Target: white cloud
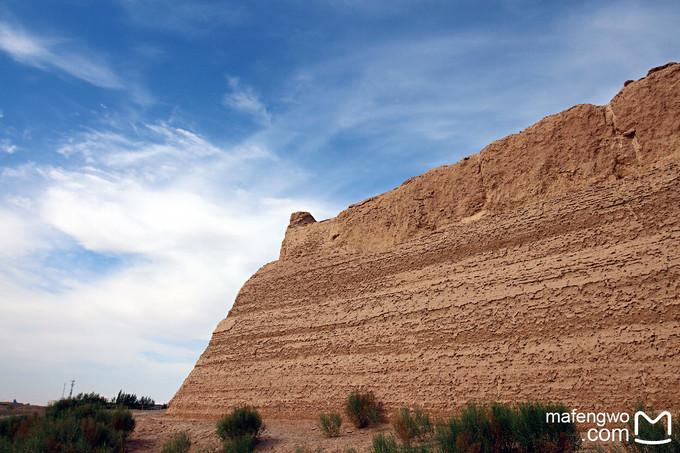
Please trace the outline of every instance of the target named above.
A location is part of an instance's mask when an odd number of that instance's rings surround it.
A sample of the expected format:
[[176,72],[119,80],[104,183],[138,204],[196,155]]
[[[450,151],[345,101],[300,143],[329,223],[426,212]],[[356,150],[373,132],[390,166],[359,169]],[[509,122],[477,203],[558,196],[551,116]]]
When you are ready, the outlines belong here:
[[34,230],[35,226],[31,219],[16,213],[8,206],[0,206],[0,217],[2,220],[0,223],[0,255],[3,259],[14,258],[19,258],[28,254],[41,246],[36,243],[38,239]]
[[1,120],[4,116],[2,110],[0,110],[0,118]]
[[[106,370],[107,378],[96,381],[96,391],[114,395],[118,388],[101,387],[136,381],[134,391],[167,401],[193,366],[218,321],[225,316],[243,282],[263,264],[277,258],[290,212],[311,208],[318,217],[336,213],[321,201],[276,197],[282,186],[278,177],[295,170],[254,142],[225,148],[192,131],[162,122],[126,129],[92,130],[73,138],[61,148],[69,168],[34,165],[2,171],[0,182],[11,180],[16,193],[8,193],[0,210],[0,294],[0,311],[7,326],[0,334],[3,344],[2,361],[23,367],[0,378],[0,388],[12,388],[3,383],[18,373],[39,374],[48,367],[60,379],[93,380],[97,369]],[[61,382],[52,391],[34,390],[45,400],[60,396]]]
[[266,107],[260,100],[258,96],[250,86],[243,86],[238,78],[230,77],[228,81],[231,91],[223,96],[223,104],[227,107],[239,112],[249,115],[262,124],[267,125],[271,125],[271,118]]
[[[0,150],[8,154],[12,154],[17,151],[17,146],[11,143],[12,142],[8,139],[0,139]],[[1,114],[0,117],[1,119]]]
[[88,57],[80,51],[72,49],[68,42],[62,39],[49,39],[30,34],[19,27],[13,26],[5,22],[0,22],[0,49],[6,52],[17,62],[43,70],[49,71],[55,69],[87,82],[93,85],[105,88],[122,89],[123,84],[120,78],[100,59],[88,52]]
[[80,153],[89,163],[97,161],[108,166],[122,168],[138,165],[144,165],[160,159],[167,163],[169,159],[182,161],[188,158],[200,158],[220,153],[219,149],[204,139],[189,131],[171,126],[165,123],[144,124],[132,135],[127,135],[109,130],[104,131],[94,130],[88,132],[70,140],[59,148],[57,152],[67,157]]

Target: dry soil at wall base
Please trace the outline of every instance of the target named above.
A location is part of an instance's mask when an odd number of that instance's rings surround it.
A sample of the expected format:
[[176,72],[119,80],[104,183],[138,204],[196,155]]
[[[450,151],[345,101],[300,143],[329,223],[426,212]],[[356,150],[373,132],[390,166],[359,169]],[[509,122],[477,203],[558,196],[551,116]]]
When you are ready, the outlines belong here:
[[[311,420],[295,420],[265,419],[264,421],[268,428],[263,437],[256,447],[255,452],[269,452],[294,453],[299,446],[313,452],[320,447],[324,453],[344,453],[349,448],[355,449],[357,453],[365,453],[371,450],[373,436],[379,432],[392,433],[392,428],[388,423],[376,428],[357,430],[344,420],[340,437],[331,439],[323,437],[315,422]],[[129,443],[129,453],[158,452],[167,441],[180,431],[187,431],[192,441],[191,453],[212,446],[220,445],[220,440],[215,434],[215,420],[184,420],[165,416],[165,411],[133,411],[137,424]],[[612,444],[584,442],[582,452],[593,451],[597,446],[608,448]]]
[[219,323],[208,346],[168,406],[168,417],[216,419],[237,404],[254,404],[266,419],[314,418],[320,411],[339,410],[347,394],[356,387],[372,388],[390,412],[402,406],[417,406],[438,414],[452,414],[470,400],[513,402],[531,399],[558,400],[583,411],[628,411],[637,400],[677,413],[680,408],[680,160],[680,64],[671,64],[651,70],[646,77],[628,84],[605,106],[580,105],[546,118],[519,133],[494,142],[475,155],[408,180],[398,188],[349,207],[333,219],[317,222],[307,213],[294,213],[283,241],[279,259],[262,267],[242,287],[227,317]]
[[[388,424],[377,428],[358,430],[344,421],[340,437],[330,439],[323,437],[314,420],[290,420],[264,419],[267,429],[255,451],[294,453],[297,447],[307,448],[314,452],[319,447],[326,453],[339,452],[344,453],[347,448],[353,448],[359,453],[368,451],[372,444],[372,436],[381,430],[391,430]],[[187,420],[165,417],[165,411],[134,411],[137,425],[130,439],[129,448],[130,453],[155,452],[160,450],[165,442],[181,431],[187,431],[192,441],[192,453],[204,447],[220,445],[220,440],[215,434],[215,420]]]

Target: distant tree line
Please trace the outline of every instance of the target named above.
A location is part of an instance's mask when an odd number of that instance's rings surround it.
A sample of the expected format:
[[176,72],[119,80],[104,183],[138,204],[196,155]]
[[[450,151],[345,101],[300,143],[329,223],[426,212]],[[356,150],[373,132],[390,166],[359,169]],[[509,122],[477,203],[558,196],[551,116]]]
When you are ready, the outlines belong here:
[[[148,410],[155,408],[155,400],[152,398],[147,396],[143,396],[139,398],[134,394],[126,393],[120,390],[117,396],[109,399],[96,393],[80,393],[74,397],[66,399],[67,400],[80,405],[89,404],[99,406],[103,406],[110,409],[117,407],[122,407],[128,409]],[[163,408],[168,407],[164,403]]]
[[[121,406],[130,409],[150,409],[154,408],[155,404],[155,400],[147,396],[143,396],[139,398],[134,394],[125,393],[121,389],[116,397],[111,400],[117,406]],[[167,405],[163,405],[164,408]]]

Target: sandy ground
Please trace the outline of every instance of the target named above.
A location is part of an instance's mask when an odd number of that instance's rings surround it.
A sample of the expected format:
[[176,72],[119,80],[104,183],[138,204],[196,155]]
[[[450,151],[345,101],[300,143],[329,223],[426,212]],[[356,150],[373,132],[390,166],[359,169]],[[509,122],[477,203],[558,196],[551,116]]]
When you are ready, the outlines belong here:
[[[306,448],[313,452],[319,447],[326,453],[339,452],[343,453],[349,448],[354,448],[358,453],[367,451],[371,445],[373,435],[382,430],[390,430],[389,425],[371,429],[358,430],[347,423],[343,423],[341,437],[330,439],[323,437],[314,420],[284,420],[264,419],[267,429],[255,451],[284,452],[295,452],[298,447]],[[165,411],[133,411],[137,424],[129,442],[129,452],[159,452],[163,444],[175,434],[185,430],[189,433],[192,443],[191,451],[195,452],[202,448],[221,445],[220,439],[215,435],[215,420],[183,420],[165,417]]]
[[[303,448],[309,453],[313,453],[319,448],[325,453],[345,453],[350,447],[358,453],[364,453],[370,451],[373,436],[379,432],[392,432],[391,425],[385,424],[376,428],[358,430],[344,420],[340,437],[331,439],[323,437],[314,420],[295,420],[265,419],[267,430],[256,447],[255,452],[272,452],[293,453],[299,448]],[[165,417],[165,411],[133,411],[137,424],[129,442],[128,451],[133,453],[140,452],[159,452],[163,444],[175,434],[185,430],[189,433],[192,443],[191,452],[196,452],[203,448],[221,445],[220,439],[215,435],[215,420],[185,420]],[[612,447],[612,443],[602,443],[598,445],[585,441],[582,446],[582,453],[597,452],[599,447],[607,450]]]

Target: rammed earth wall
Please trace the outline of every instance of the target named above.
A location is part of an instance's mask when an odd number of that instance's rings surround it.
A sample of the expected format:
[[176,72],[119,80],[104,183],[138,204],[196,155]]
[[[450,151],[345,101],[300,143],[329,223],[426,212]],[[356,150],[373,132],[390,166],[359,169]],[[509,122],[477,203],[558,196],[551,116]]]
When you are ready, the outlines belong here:
[[509,401],[530,399],[559,400],[586,413],[628,411],[637,400],[674,411],[680,409],[680,110],[680,65],[673,64],[650,71],[647,77],[626,85],[607,106],[578,105],[497,142],[454,165],[438,168],[409,180],[394,190],[352,206],[332,219],[317,223],[306,213],[295,213],[283,241],[280,259],[261,268],[242,288],[227,318],[218,324],[209,345],[169,405],[168,415],[180,417],[217,417],[239,402],[256,405],[266,417],[314,417],[322,410],[339,409],[347,393],[355,387],[371,387],[390,410],[405,405],[450,414],[471,399]]

